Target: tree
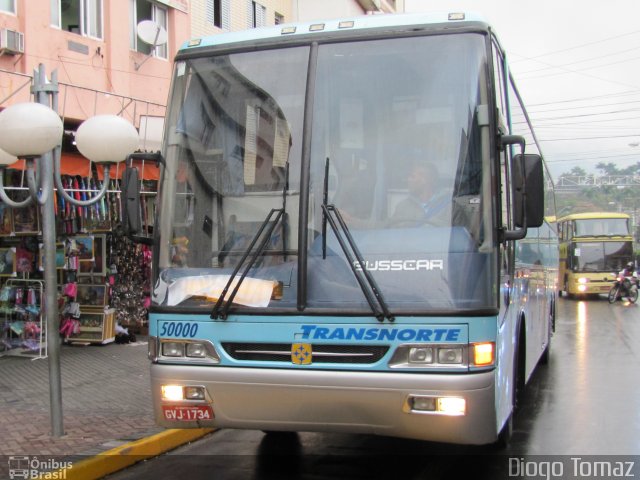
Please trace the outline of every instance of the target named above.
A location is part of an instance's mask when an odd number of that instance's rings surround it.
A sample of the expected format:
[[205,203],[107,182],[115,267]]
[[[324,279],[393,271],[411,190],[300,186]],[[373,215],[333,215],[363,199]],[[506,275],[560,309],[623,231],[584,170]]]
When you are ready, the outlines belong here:
[[567,177],[581,177],[586,176],[588,175],[586,171],[582,168],[577,166],[572,168],[569,172],[564,173],[560,175],[560,178]]
[[640,162],[638,162],[634,165],[629,166],[625,168],[620,169],[613,163],[607,163],[601,162],[596,165],[596,169],[600,171],[604,175],[636,175],[640,174]]
[[[565,213],[577,213],[589,211],[625,211],[638,205],[638,193],[636,187],[622,187],[614,185],[601,185],[597,186],[581,186],[578,191],[566,192],[559,191],[556,197],[558,211]],[[601,162],[595,166],[600,173],[594,176],[607,176],[640,174],[640,162],[624,169],[619,169],[615,164]],[[562,174],[559,178],[576,177],[584,177],[591,176],[581,167],[573,167],[570,171]]]

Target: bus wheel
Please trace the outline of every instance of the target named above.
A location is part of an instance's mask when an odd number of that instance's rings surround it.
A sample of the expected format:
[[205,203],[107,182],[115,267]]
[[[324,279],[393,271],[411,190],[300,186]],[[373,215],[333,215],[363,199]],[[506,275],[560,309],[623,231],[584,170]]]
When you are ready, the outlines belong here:
[[512,412],[499,433],[496,441],[494,444],[495,448],[499,449],[503,449],[507,448],[512,437],[513,433],[513,427],[514,419],[513,421],[514,412]]
[[499,433],[496,442],[493,444],[496,449],[503,449],[507,447],[513,434],[514,424],[514,417],[524,389],[524,364],[525,340],[522,322],[518,324],[518,340],[514,354],[513,377],[513,385],[511,401],[512,403],[512,410],[508,418]]
[[514,380],[514,410],[518,410],[517,409],[522,400],[525,388],[526,343],[525,329],[523,323],[521,321],[518,331],[519,332],[516,353],[515,371]]
[[547,342],[546,346],[541,356],[539,361],[541,365],[548,365],[550,357],[550,352],[551,334],[549,333],[548,335]]
[[543,353],[540,359],[540,363],[543,365],[547,365],[549,363],[550,355],[550,349],[552,333],[555,331],[555,307],[553,302],[551,302],[549,316],[549,321],[547,337],[547,342]]
[[569,292],[568,283],[567,284],[567,279],[565,279],[563,288],[567,298],[572,299],[574,298],[574,295]]

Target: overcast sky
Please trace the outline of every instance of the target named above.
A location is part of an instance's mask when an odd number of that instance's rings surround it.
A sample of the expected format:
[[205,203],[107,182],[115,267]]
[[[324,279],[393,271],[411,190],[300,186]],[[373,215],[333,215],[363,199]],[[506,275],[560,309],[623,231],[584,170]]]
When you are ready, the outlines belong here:
[[640,21],[640,0],[405,0],[406,12],[423,11],[445,12],[466,11],[479,13],[493,26],[510,60],[512,72],[532,120],[544,154],[554,178],[578,165],[591,173],[596,173],[595,165],[601,162],[615,164],[620,168],[640,162]]

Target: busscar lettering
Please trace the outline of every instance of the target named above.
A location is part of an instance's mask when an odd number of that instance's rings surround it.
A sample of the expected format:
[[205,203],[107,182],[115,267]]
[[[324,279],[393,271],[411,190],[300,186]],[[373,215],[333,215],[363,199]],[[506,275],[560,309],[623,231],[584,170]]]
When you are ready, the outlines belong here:
[[405,260],[372,260],[374,261],[365,260],[362,262],[356,260],[353,263],[356,270],[360,271],[364,270],[385,272],[392,271],[421,271],[444,270],[444,261],[441,259],[427,260],[429,259],[409,259]]
[[379,341],[393,341],[397,340],[405,342],[410,341],[433,342],[455,342],[459,341],[461,328],[455,328],[418,329],[410,328],[346,328],[338,327],[334,328],[320,327],[313,325],[301,325],[301,335],[304,340],[350,340]]

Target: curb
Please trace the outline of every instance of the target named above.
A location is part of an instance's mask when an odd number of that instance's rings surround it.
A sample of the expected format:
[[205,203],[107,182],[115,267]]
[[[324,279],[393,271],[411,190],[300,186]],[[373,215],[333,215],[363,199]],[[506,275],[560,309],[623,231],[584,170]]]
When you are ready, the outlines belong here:
[[187,443],[198,439],[212,432],[215,428],[200,428],[198,429],[171,429],[125,444],[76,463],[69,467],[61,470],[55,475],[49,478],[62,478],[70,480],[96,480],[110,474],[124,469],[140,461],[160,455]]

